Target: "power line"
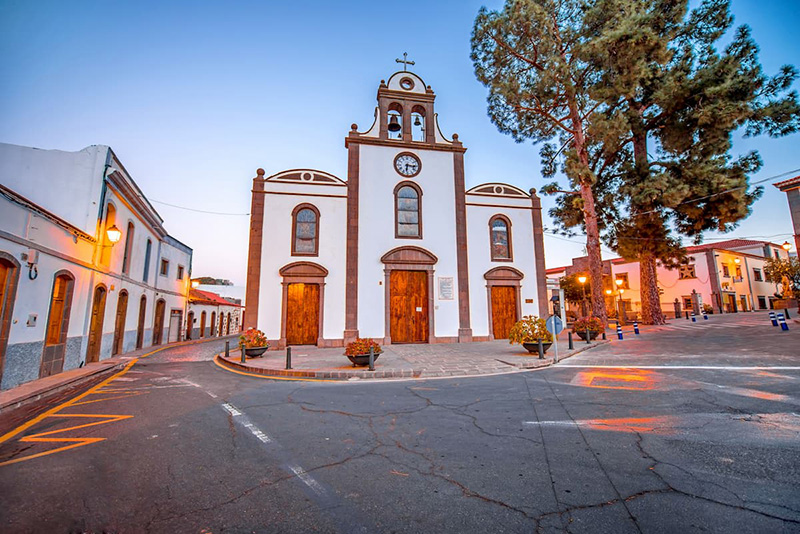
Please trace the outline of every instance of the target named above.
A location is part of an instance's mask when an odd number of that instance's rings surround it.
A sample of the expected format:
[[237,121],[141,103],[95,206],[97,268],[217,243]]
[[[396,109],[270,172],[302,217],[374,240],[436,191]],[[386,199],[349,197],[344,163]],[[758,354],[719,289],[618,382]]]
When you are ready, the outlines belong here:
[[217,215],[228,216],[249,216],[251,213],[228,213],[202,210],[176,205],[161,201],[153,199],[148,199],[149,201],[179,209],[200,213]]

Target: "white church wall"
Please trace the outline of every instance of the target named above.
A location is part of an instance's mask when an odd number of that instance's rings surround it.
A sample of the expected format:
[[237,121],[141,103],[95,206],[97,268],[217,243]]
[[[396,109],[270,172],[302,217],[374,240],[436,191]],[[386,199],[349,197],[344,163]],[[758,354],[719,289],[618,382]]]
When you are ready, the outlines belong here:
[[[385,267],[379,259],[387,252],[399,246],[415,246],[423,248],[437,256],[438,262],[434,267],[434,277],[452,277],[454,281],[454,295],[458,295],[455,226],[454,162],[452,153],[426,150],[421,146],[419,150],[412,150],[421,160],[421,171],[416,177],[405,179],[393,170],[394,157],[407,149],[365,145],[360,147],[359,196],[359,229],[358,324],[360,336],[381,338],[388,334],[385,330]],[[422,189],[422,239],[395,239],[395,205],[394,188],[402,181],[412,181]],[[439,337],[454,337],[458,335],[458,300],[439,301],[434,282],[434,336]]]
[[[264,226],[262,248],[261,281],[259,296],[258,326],[271,341],[281,338],[282,290],[282,277],[278,270],[291,263],[305,261],[316,263],[330,271],[324,285],[323,334],[324,339],[341,339],[344,331],[346,232],[347,209],[346,202],[346,188],[338,186],[292,184],[266,181],[265,185]],[[292,256],[292,212],[297,205],[309,202],[320,211],[319,226],[319,256]],[[270,194],[270,192],[284,193],[289,192],[294,194]],[[335,195],[335,197],[314,196],[319,195]]]
[[[470,318],[474,337],[489,336],[488,296],[487,282],[484,276],[486,272],[497,267],[512,267],[524,273],[519,294],[522,315],[538,315],[538,299],[533,238],[533,226],[530,200],[514,199],[499,197],[479,197],[475,195],[467,195],[467,228],[469,259],[470,301]],[[511,241],[513,261],[492,261],[490,244],[489,221],[493,216],[500,214],[506,216],[511,222]],[[487,206],[478,206],[474,204],[488,204],[503,205],[507,207]]]

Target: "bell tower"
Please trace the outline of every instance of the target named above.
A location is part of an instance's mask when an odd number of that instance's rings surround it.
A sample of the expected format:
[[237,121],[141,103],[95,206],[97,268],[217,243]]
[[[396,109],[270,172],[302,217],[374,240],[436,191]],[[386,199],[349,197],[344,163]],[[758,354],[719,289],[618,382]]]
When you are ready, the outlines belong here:
[[[374,310],[389,309],[389,278],[383,283],[386,296],[375,289],[375,280],[382,280],[387,271],[381,263],[386,252],[395,249],[422,250],[431,257],[439,258],[431,270],[427,296],[429,307],[416,307],[417,314],[428,308],[429,339],[471,341],[464,176],[464,147],[455,133],[450,140],[441,133],[434,107],[435,93],[418,75],[407,70],[410,61],[404,57],[402,70],[381,81],[378,88],[374,123],[362,133],[354,123],[345,140],[348,153],[345,329],[343,335],[345,343],[358,336],[390,338],[388,320]],[[398,214],[397,190],[403,186],[415,189],[414,214]],[[433,276],[455,282],[453,296],[440,300],[434,293]],[[401,217],[410,219],[402,229],[397,221]],[[424,233],[425,220],[433,230]],[[405,233],[409,224],[414,227],[412,233]]]

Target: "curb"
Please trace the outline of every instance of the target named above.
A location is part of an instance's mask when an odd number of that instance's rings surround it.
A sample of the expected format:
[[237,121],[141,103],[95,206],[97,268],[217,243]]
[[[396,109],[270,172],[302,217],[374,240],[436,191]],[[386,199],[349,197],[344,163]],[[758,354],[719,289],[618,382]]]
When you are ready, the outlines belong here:
[[[272,369],[260,367],[248,366],[232,359],[225,359],[221,353],[215,356],[214,361],[219,366],[233,372],[260,376],[265,378],[307,380],[342,381],[353,379],[414,379],[471,377],[496,375],[496,372],[468,374],[464,373],[432,373],[423,375],[422,370],[377,370],[373,371],[361,370],[337,370],[333,371]],[[509,372],[533,370],[555,365],[552,357],[541,360],[537,359],[528,364],[513,365],[501,360],[497,360],[510,366]],[[565,356],[560,356],[559,362],[590,349],[610,343],[610,340],[600,340],[592,344],[574,349],[571,353]]]

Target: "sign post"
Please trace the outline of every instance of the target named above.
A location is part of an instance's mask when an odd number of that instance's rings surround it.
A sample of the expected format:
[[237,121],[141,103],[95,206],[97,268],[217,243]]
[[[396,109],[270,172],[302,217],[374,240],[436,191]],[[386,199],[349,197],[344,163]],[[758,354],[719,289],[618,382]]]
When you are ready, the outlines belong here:
[[563,329],[563,322],[561,318],[556,315],[551,315],[546,321],[546,327],[549,332],[553,335],[553,340],[555,353],[554,356],[554,363],[558,363],[558,343],[557,338],[560,333]]

